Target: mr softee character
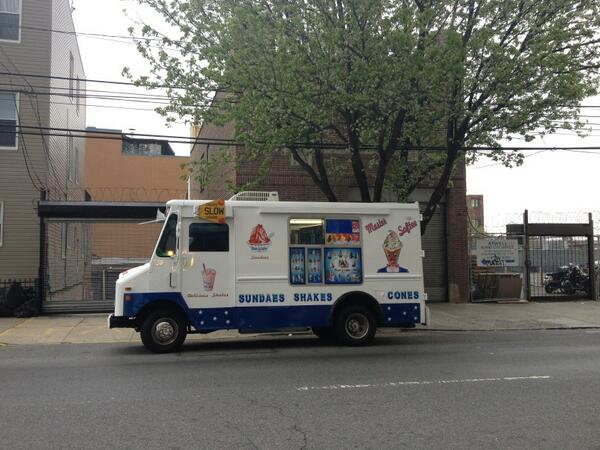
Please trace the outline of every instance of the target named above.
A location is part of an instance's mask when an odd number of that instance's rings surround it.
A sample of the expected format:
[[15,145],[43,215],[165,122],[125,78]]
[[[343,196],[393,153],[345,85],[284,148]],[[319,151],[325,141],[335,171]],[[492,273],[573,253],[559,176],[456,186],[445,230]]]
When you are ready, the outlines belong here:
[[408,269],[399,266],[398,261],[400,253],[402,248],[402,244],[398,235],[395,231],[390,230],[383,243],[383,249],[387,259],[387,265],[379,269],[376,273],[408,273]]

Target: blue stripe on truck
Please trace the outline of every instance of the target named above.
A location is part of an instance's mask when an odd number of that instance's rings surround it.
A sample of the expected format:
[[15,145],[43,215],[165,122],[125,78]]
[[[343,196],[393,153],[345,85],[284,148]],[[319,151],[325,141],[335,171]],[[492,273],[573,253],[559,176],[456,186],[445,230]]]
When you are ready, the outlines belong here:
[[[244,331],[264,331],[292,327],[316,327],[328,325],[332,306],[319,304],[309,305],[279,306],[255,306],[207,308],[189,308],[180,293],[169,292],[167,293],[151,293],[131,294],[132,300],[124,302],[124,316],[135,317],[145,305],[160,300],[172,301],[181,307],[194,327],[199,330],[238,329]],[[382,326],[393,326],[408,325],[420,323],[420,303],[404,303],[400,304],[380,304],[383,320]]]

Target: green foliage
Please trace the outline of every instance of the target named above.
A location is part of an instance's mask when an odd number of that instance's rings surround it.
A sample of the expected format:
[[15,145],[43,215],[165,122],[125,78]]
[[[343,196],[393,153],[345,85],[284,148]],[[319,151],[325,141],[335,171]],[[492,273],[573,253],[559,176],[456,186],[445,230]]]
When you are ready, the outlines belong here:
[[[600,49],[597,33],[600,23],[600,3],[596,0],[401,0],[139,0],[160,12],[175,32],[169,37],[147,25],[141,26],[138,50],[151,64],[151,73],[136,80],[142,86],[168,85],[171,104],[159,110],[169,120],[184,117],[193,122],[236,123],[236,140],[244,144],[235,161],[257,160],[265,170],[275,152],[289,151],[331,201],[336,199],[330,180],[342,174],[353,176],[364,201],[380,201],[385,186],[404,200],[421,181],[434,179],[435,190],[425,214],[425,224],[447,186],[456,162],[464,155],[471,162],[481,154],[467,150],[473,146],[489,146],[499,150],[485,154],[510,166],[522,163],[521,153],[501,151],[501,140],[518,138],[529,141],[540,133],[551,134],[563,123],[581,131],[584,125],[577,117],[580,100],[597,93]],[[214,102],[212,92],[227,92]],[[339,145],[333,155],[326,143]],[[300,152],[313,152],[313,158],[304,158]],[[155,48],[157,37],[162,39],[160,49]]]

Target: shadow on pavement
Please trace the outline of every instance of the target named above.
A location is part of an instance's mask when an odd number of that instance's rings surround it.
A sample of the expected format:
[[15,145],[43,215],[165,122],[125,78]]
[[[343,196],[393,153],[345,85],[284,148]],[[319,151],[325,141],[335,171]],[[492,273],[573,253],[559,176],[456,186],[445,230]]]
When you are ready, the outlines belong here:
[[[381,349],[388,350],[393,347],[447,342],[447,336],[445,339],[440,333],[428,334],[410,331],[396,335],[377,335],[372,344],[364,347],[352,347],[339,345],[334,342],[322,340],[312,335],[273,336],[269,335],[251,338],[202,340],[187,340],[180,351],[171,355],[188,355],[196,353],[204,356],[214,354],[250,354],[254,353],[269,354],[284,350],[295,349],[308,351],[312,350],[333,350],[340,354],[376,352],[381,355]],[[128,344],[112,348],[110,352],[124,355],[152,355],[149,351],[144,348],[141,342],[135,340]],[[330,355],[331,351],[327,351],[323,353]]]

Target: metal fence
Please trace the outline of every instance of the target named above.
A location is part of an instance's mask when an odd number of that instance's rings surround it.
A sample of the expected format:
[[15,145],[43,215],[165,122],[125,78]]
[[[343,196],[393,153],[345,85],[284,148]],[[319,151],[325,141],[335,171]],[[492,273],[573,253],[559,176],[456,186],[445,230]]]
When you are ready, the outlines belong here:
[[54,219],[47,221],[45,238],[46,246],[46,255],[43,270],[43,312],[105,312],[113,309],[115,284],[120,273],[130,268],[141,265],[148,261],[153,250],[162,225],[161,223],[143,224],[119,220],[96,222],[81,222]]
[[[585,279],[595,278],[595,299],[600,299],[600,236],[594,236],[594,252],[595,272],[590,274],[587,237],[581,236],[529,236],[529,288],[531,298],[550,300],[562,300],[570,298],[587,298],[592,293],[585,289],[591,283]],[[526,298],[526,283],[524,235],[495,233],[497,234],[473,234],[470,239],[471,267],[471,299],[475,302],[509,299]],[[489,238],[514,239],[518,242],[518,253],[514,266],[479,266],[475,255],[477,239],[491,239]],[[567,271],[575,266],[580,267],[583,279],[581,285],[575,289],[566,287]]]
[[6,279],[0,281],[0,316],[29,315],[36,313],[39,308],[39,303],[37,294],[38,288],[38,279]]

